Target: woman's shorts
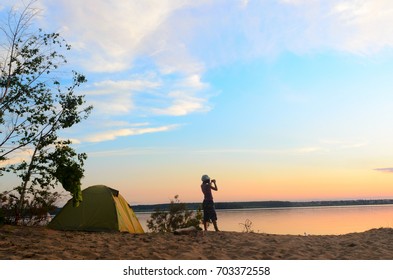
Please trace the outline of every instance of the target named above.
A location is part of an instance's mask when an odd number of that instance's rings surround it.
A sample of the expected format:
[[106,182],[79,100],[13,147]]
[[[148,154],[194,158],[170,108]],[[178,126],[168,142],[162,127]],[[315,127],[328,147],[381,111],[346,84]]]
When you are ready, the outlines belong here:
[[215,221],[217,220],[217,217],[214,205],[214,202],[209,200],[204,200],[203,203],[203,209],[204,219],[203,217],[204,222]]

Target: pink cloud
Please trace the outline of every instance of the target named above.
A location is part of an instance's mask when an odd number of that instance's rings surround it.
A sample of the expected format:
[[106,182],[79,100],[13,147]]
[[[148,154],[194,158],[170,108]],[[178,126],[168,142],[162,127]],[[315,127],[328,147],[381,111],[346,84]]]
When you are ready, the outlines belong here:
[[377,168],[373,170],[378,171],[385,173],[393,173],[393,167],[390,167],[386,168]]

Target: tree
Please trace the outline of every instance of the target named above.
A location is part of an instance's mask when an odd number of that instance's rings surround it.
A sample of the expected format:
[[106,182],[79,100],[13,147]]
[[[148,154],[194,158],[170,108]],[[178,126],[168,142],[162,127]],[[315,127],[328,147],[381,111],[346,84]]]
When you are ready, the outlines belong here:
[[187,207],[185,203],[180,202],[177,195],[170,201],[169,210],[167,211],[163,211],[157,208],[154,213],[152,213],[150,218],[147,222],[147,226],[151,232],[172,232],[178,229],[193,226],[201,230],[200,225],[202,221],[202,213],[200,208],[195,212],[187,209]]
[[[9,11],[7,22],[0,27],[5,42],[1,42],[3,49],[0,51],[4,58],[0,63],[0,163],[0,177],[5,172],[10,172],[21,178],[21,184],[6,194],[13,196],[15,223],[20,220],[33,200],[41,198],[50,199],[50,190],[60,182],[66,190],[71,192],[76,206],[81,199],[80,181],[83,176],[83,164],[87,157],[85,153],[79,154],[71,147],[71,140],[61,139],[58,134],[62,130],[69,128],[87,118],[92,109],[91,105],[84,108],[85,100],[83,95],[78,95],[74,92],[80,85],[86,82],[86,77],[72,70],[72,78],[63,78],[58,68],[68,63],[65,56],[59,51],[63,49],[67,50],[71,48],[58,33],[45,33],[40,29],[36,30],[32,28],[32,22],[39,11],[31,7],[34,2],[30,2],[21,12],[14,10]],[[12,165],[10,159],[15,159]],[[18,157],[22,158],[14,163]]]

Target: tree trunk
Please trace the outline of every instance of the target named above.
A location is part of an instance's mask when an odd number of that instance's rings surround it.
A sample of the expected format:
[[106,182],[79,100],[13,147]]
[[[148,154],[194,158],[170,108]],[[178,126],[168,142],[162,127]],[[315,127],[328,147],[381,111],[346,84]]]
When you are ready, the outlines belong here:
[[38,143],[35,147],[33,155],[32,155],[28,170],[23,178],[20,191],[20,197],[19,204],[17,208],[17,214],[15,218],[15,224],[19,224],[18,223],[21,217],[24,218],[24,214],[23,213],[25,209],[25,204],[24,202],[26,194],[27,186],[30,181],[31,175],[32,169],[33,171],[36,156],[38,149],[39,151],[41,141],[42,139],[42,132]]

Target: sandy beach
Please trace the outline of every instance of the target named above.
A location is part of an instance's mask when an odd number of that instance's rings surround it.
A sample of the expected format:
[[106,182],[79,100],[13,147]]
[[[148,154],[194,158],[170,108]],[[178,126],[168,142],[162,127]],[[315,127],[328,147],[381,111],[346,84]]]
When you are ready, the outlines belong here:
[[233,260],[237,259],[246,260],[250,259],[289,260],[352,260],[393,259],[393,229],[389,228],[374,229],[361,233],[354,233],[343,235],[298,236],[292,235],[279,235],[255,233],[221,232],[199,232],[188,235],[175,235],[171,233],[149,233],[136,235],[127,233],[87,232],[71,232],[51,230],[45,227],[33,227],[11,226],[5,225],[0,228],[0,259],[5,260],[13,259],[17,260],[24,259],[39,260],[43,259],[84,260],[107,259],[114,260],[129,260],[133,259],[152,260],[160,259],[167,260]]

